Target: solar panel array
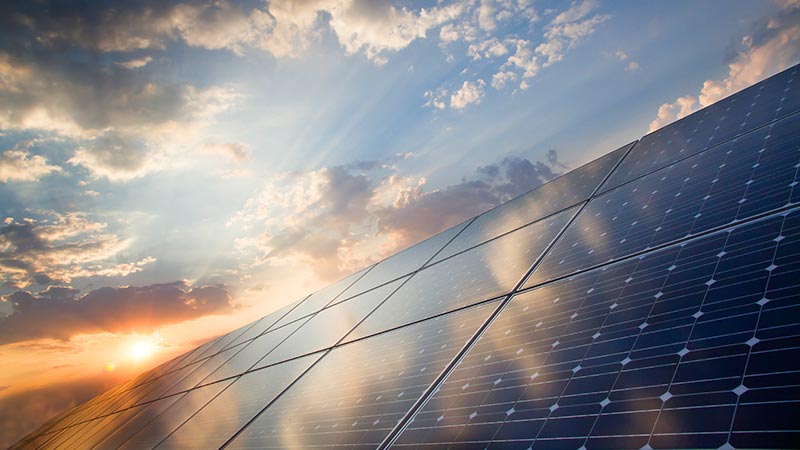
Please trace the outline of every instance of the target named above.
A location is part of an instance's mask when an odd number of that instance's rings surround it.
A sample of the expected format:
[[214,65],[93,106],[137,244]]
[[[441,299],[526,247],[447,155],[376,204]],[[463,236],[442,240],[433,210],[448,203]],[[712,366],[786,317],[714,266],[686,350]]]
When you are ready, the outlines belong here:
[[331,285],[272,314],[203,345],[60,415],[16,445],[20,448],[272,448],[301,447],[348,448],[614,448],[800,448],[800,178],[800,68],[796,66],[646,136],[538,188]]

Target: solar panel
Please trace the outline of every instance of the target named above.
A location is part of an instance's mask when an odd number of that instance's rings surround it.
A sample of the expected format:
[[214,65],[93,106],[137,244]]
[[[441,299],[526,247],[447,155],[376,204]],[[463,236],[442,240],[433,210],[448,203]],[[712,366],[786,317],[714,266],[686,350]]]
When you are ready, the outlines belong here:
[[400,286],[405,279],[400,279],[367,292],[341,303],[329,307],[322,310],[305,323],[274,350],[266,355],[257,365],[262,366],[271,364],[331,347],[337,343],[372,311],[396,289]]
[[778,214],[744,226],[733,228],[609,265],[519,294],[513,299],[397,439],[395,447],[427,447],[463,444],[475,447],[532,448],[690,448],[732,446],[785,447],[796,435],[797,419],[767,422],[772,407],[780,405],[782,412],[800,408],[800,398],[794,395],[800,378],[800,364],[787,360],[796,357],[800,333],[797,299],[800,295],[800,261],[796,257],[800,239],[800,210]]
[[158,414],[123,443],[119,448],[125,449],[153,448],[172,431],[189,418],[230,384],[232,381],[224,381],[191,390]]
[[282,318],[303,301],[305,299],[301,299],[253,322],[249,328],[236,339],[229,344],[226,348],[230,348],[240,344],[256,337],[268,330],[274,328],[273,326]]
[[301,320],[265,333],[247,344],[224,364],[219,367],[200,383],[203,384],[220,380],[233,376],[238,375],[254,367],[255,364],[271,352],[297,330],[304,322]]
[[604,185],[603,190],[609,189],[710,147],[718,144],[800,110],[800,70],[795,66],[739,92],[643,137],[636,147]]
[[309,296],[276,323],[274,326],[279,327],[301,318],[305,317],[318,311],[334,300],[345,290],[370,270],[374,266],[370,266],[346,277],[330,285],[323,288]]
[[753,216],[795,204],[800,198],[800,191],[797,187],[800,171],[800,115],[793,115],[621,186],[593,199],[531,277],[526,286],[530,286],[651,248]]
[[563,175],[478,216],[464,231],[439,254],[434,258],[433,262],[441,260],[486,241],[565,209],[588,199],[614,167],[633,145],[631,143]]
[[460,232],[470,221],[466,221],[440,233],[418,244],[408,248],[380,262],[345,291],[336,301],[338,302],[385,283],[406,275],[421,268],[427,262]]
[[351,333],[345,340],[352,340],[439,314],[482,301],[506,295],[512,290],[544,250],[575,213],[576,209],[572,208],[535,223],[419,271]]
[[168,436],[164,441],[158,444],[158,448],[210,448],[217,449],[267,405],[285,388],[304,371],[310,367],[322,354],[314,354],[248,373],[242,376]]
[[18,448],[274,448],[278,447],[419,448],[800,448],[800,389],[800,190],[800,89],[797,65],[466,222],[343,279],[265,317],[212,340],[65,413],[19,442]]
[[311,446],[336,447],[375,447],[384,437],[497,305],[493,302],[442,316],[336,348],[327,355],[233,439],[228,448],[278,448]]

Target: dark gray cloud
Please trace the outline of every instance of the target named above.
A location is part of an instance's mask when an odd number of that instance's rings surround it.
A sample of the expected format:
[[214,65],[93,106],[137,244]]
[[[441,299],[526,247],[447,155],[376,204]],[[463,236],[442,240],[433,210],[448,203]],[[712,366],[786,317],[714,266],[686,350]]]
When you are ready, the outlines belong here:
[[0,345],[44,338],[67,340],[75,335],[85,333],[149,333],[166,324],[182,322],[211,314],[229,313],[236,308],[225,286],[212,285],[190,287],[185,281],[137,287],[105,287],[80,295],[78,290],[68,287],[50,287],[36,294],[24,291],[18,291],[3,297],[2,300],[11,304],[13,309],[12,314],[0,319]]

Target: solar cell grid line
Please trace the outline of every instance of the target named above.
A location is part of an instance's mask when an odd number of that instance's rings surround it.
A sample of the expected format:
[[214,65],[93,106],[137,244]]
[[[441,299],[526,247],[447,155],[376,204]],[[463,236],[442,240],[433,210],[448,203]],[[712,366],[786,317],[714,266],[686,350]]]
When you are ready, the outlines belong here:
[[381,303],[399,289],[405,283],[414,276],[399,279],[372,290],[366,292],[347,300],[325,308],[314,315],[304,324],[291,334],[273,350],[254,363],[252,367],[261,367],[315,352],[332,347],[339,343]]
[[[443,382],[462,361],[465,356],[470,352],[510,302],[515,292],[519,291],[526,279],[535,271],[546,255],[574,222],[589,202],[584,202],[570,218],[566,224],[533,263],[526,273],[517,283],[507,296],[499,303],[497,307],[475,333],[460,350],[418,400],[408,411],[381,443],[379,448],[384,449],[392,445],[398,437],[413,419],[421,407],[425,405],[428,400],[440,390]],[[600,182],[591,193],[592,196],[596,194],[602,185],[637,144],[635,141],[628,146],[626,151],[609,172]],[[437,418],[437,422],[442,419]]]
[[198,383],[198,386],[231,377],[239,375],[251,369],[262,359],[285,341],[291,335],[307,321],[298,320],[279,328],[267,332],[256,338],[249,343],[243,345],[243,348],[223,364]]
[[477,216],[467,228],[435,257],[432,262],[438,261],[473,247],[481,243],[552,215],[588,199],[614,167],[636,142],[632,142],[622,147],[566,173]]
[[217,396],[161,440],[154,448],[198,448],[217,449],[292,382],[319,360],[324,352],[318,353],[291,360],[247,373],[238,378]]
[[285,316],[291,312],[296,307],[304,301],[309,296],[306,296],[261,318],[254,322],[253,326],[225,348],[229,348],[251,340],[273,329],[276,324]]
[[[768,409],[779,397],[785,411],[800,407],[800,363],[787,363],[800,360],[800,258],[800,209],[794,209],[586,272],[517,294],[395,442],[396,447],[429,446],[467,443],[484,446],[545,448],[632,448],[719,447],[729,443],[736,447],[797,448],[797,415],[754,433],[770,418]],[[734,406],[749,401],[760,406],[761,410],[733,413]],[[732,422],[740,425],[742,440],[730,429]],[[745,361],[756,358],[759,373]],[[754,380],[765,373],[772,379],[758,383]],[[765,355],[780,352],[782,361]],[[762,398],[747,398],[757,391]]]
[[234,381],[230,380],[204,386],[187,392],[174,402],[154,416],[151,420],[142,426],[119,447],[120,449],[151,448],[178,425],[184,421]]
[[66,429],[85,422],[93,418],[101,411],[106,408],[119,398],[120,393],[126,384],[114,388],[82,405],[75,409],[74,413],[62,419],[62,423],[56,427],[54,431]]
[[797,187],[800,176],[800,114],[796,114],[647,175],[593,198],[571,228],[551,251],[525,286],[528,287],[638,252],[644,251],[710,230],[796,204],[800,198],[800,191]]
[[302,318],[307,317],[323,308],[338,298],[345,290],[376,266],[373,264],[345,277],[334,283],[324,287],[313,293],[309,296],[295,308],[277,322],[274,326],[278,327]]
[[95,406],[99,403],[114,395],[119,390],[124,386],[117,386],[97,396],[82,404],[76,406],[60,417],[56,419],[52,425],[44,432],[49,434],[57,432],[66,428],[72,424],[78,422],[80,417],[86,414],[87,409]]
[[377,263],[375,267],[358,280],[330,304],[340,302],[371,289],[416,272],[442,251],[455,238],[460,235],[463,231],[476,218],[471,218],[462,222],[420,242],[396,253]]
[[755,129],[800,110],[800,66],[796,65],[759,83],[745,89],[647,135],[642,138],[638,147],[603,186],[601,192],[611,189],[644,174],[660,168],[705,149]]
[[346,337],[345,341],[353,340],[490,299],[503,297],[513,289],[547,247],[564,228],[577,211],[576,206],[537,222],[427,267],[415,273],[408,282],[379,306]]
[[[93,448],[100,449],[118,449],[133,436],[158,418],[163,413],[177,404],[176,408],[186,408],[179,405],[191,404],[199,407],[206,403],[199,401],[200,398],[212,398],[234,380],[228,380],[222,382],[209,384],[190,391],[195,392],[190,399],[182,400],[189,392],[169,397],[157,399],[145,404],[138,405],[121,412],[119,418],[96,437],[96,441],[92,442]],[[195,393],[200,391],[202,394]]]
[[[393,427],[396,422],[464,343],[484,321],[496,304],[491,303],[476,306],[339,346],[331,350],[313,367],[225,443],[222,448],[264,448],[292,446],[337,448],[342,447],[374,448]],[[331,390],[331,380],[337,380],[336,388]]]

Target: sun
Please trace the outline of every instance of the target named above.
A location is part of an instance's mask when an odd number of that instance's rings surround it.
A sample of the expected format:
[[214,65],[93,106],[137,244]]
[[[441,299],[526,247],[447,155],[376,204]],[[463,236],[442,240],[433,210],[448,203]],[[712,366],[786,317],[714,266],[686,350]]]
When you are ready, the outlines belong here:
[[136,341],[130,346],[129,353],[131,358],[136,361],[142,361],[149,358],[151,356],[156,352],[157,348],[156,344],[149,340],[142,339]]

